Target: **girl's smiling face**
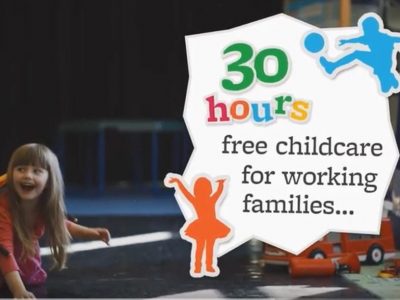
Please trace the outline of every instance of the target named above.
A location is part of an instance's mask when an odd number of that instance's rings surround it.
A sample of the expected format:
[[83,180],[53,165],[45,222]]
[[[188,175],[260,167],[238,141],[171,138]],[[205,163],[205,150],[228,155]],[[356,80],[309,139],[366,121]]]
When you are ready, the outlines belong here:
[[13,170],[13,184],[16,192],[22,201],[29,201],[38,200],[46,186],[48,180],[49,174],[47,170],[40,167],[29,165],[17,165]]

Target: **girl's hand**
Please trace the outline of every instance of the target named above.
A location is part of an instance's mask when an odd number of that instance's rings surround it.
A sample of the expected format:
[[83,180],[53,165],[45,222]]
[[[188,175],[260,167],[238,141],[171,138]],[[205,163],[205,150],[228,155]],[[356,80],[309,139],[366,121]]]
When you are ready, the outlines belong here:
[[95,228],[92,230],[95,230],[97,234],[98,238],[98,239],[102,241],[108,245],[110,245],[109,242],[111,238],[111,236],[109,230],[105,228]]
[[17,291],[14,295],[13,293],[14,298],[19,299],[36,299],[36,298],[33,293],[30,292],[25,289],[23,290]]
[[33,293],[30,292],[26,290],[25,286],[18,271],[12,271],[10,272],[5,274],[4,277],[6,282],[9,289],[13,295],[14,298],[19,299],[36,299],[36,298]]

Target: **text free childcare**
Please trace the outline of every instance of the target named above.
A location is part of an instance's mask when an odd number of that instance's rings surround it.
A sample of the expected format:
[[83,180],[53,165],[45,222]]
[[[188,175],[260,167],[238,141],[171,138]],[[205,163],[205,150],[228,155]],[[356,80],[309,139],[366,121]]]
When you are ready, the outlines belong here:
[[[303,155],[312,156],[318,155],[325,156],[341,156],[358,157],[371,156],[378,157],[382,155],[383,145],[380,143],[358,142],[360,143],[351,142],[333,141],[332,137],[327,137],[320,140],[316,137],[311,137],[307,136],[302,139],[296,139],[292,136],[282,139],[275,144],[274,151],[279,155],[284,156]],[[373,193],[378,189],[375,183],[378,173],[368,172],[364,174],[360,172],[349,172],[345,165],[339,171],[330,166],[321,172],[305,171],[282,171],[281,173],[286,185],[303,185],[310,186],[314,185],[321,186],[351,186],[362,187],[365,193]],[[264,200],[256,199],[252,193],[247,193],[243,200],[243,212],[247,213],[251,212],[256,213],[282,213],[345,214],[353,214],[353,210],[335,210],[334,205],[334,201],[330,200],[324,201],[315,200],[310,202],[307,195],[289,195],[289,201],[273,199]],[[256,141],[235,139],[231,134],[225,135],[221,143],[221,153],[225,155],[236,155],[240,154],[249,155],[264,155],[268,153],[268,143],[264,140],[260,140]],[[273,170],[255,170],[252,165],[247,164],[243,167],[241,184],[250,184],[257,185],[262,184],[269,185],[276,172]]]

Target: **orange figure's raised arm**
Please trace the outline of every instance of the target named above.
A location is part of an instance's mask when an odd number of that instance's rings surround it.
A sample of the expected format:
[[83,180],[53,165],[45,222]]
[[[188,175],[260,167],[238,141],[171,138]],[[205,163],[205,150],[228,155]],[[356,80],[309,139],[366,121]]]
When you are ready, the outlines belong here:
[[211,200],[214,202],[217,202],[221,195],[224,189],[224,185],[226,180],[226,178],[222,178],[217,180],[218,186],[216,192],[211,196]]
[[186,199],[190,202],[193,203],[195,199],[194,195],[192,195],[181,180],[181,176],[174,174],[168,174],[164,180],[165,185],[168,187],[172,187],[181,192]]

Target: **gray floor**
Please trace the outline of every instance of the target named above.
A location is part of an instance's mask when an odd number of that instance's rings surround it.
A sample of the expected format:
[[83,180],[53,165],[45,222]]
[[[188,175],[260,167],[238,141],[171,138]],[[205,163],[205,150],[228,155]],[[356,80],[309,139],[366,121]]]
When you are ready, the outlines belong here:
[[[185,222],[171,190],[159,193],[136,194],[120,193],[109,193],[101,195],[93,193],[67,195],[66,202],[69,213],[79,218],[79,223],[88,226],[103,226],[109,228],[115,240],[126,237],[141,237],[148,234],[159,233],[171,233],[170,237],[164,240],[138,243],[92,250],[81,251],[71,254],[68,269],[61,272],[50,272],[47,287],[47,296],[51,298],[86,298],[136,298],[159,297],[188,298],[283,298],[290,299],[303,298],[386,298],[391,295],[396,295],[396,290],[400,292],[399,281],[378,283],[368,267],[362,267],[363,273],[356,276],[341,276],[293,279],[289,275],[286,267],[262,267],[260,263],[261,253],[261,243],[254,241],[245,244],[219,259],[220,277],[195,279],[190,277],[189,270],[191,245],[180,238],[178,231]],[[49,265],[49,259],[45,257],[45,263]]]
[[72,298],[78,297],[113,298],[140,298],[155,297],[192,298],[280,298],[293,299],[302,297],[315,298],[378,298],[373,293],[340,276],[311,278],[291,279],[285,267],[264,267],[260,264],[261,244],[256,241],[249,242],[220,258],[218,263],[221,271],[220,277],[214,278],[207,277],[196,279],[191,278],[189,272],[191,244],[179,238],[178,232],[185,220],[180,216],[114,216],[112,217],[81,217],[79,223],[91,226],[108,226],[114,238],[129,236],[141,236],[146,233],[165,232],[173,233],[169,238],[161,241],[140,243],[118,247],[111,247],[74,253],[70,257],[69,268],[61,272],[50,272],[47,285],[48,297],[55,298],[65,297]]

